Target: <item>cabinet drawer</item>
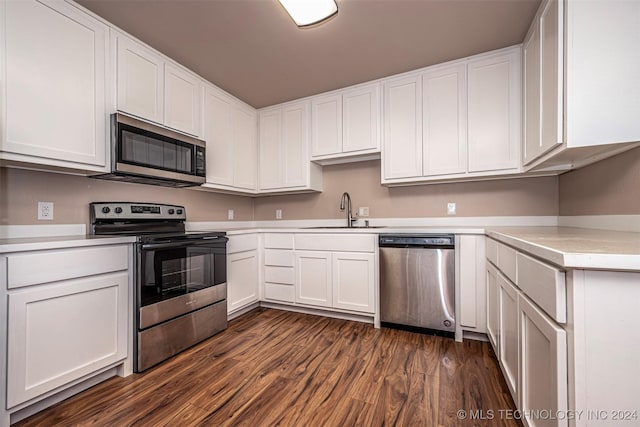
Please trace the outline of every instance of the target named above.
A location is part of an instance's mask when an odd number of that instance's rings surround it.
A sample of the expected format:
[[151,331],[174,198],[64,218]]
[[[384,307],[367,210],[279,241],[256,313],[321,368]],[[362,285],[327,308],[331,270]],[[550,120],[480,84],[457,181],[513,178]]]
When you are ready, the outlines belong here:
[[258,234],[245,234],[243,235],[236,235],[228,236],[229,240],[227,246],[227,250],[228,254],[230,254],[252,250],[258,249]]
[[7,285],[9,289],[88,276],[105,273],[126,270],[129,265],[128,244],[118,246],[108,246],[25,253],[8,255],[7,260]]
[[516,283],[516,251],[509,247],[500,243],[497,243],[497,266],[504,274],[507,277],[514,283]]
[[264,253],[264,266],[271,266],[294,267],[295,259],[293,251],[285,250],[277,250],[267,249]]
[[265,234],[264,239],[264,248],[285,249],[293,249],[294,242],[294,238],[292,234],[273,233],[269,234]]
[[486,238],[486,258],[492,263],[496,266],[498,265],[498,249],[497,247],[498,243],[494,240],[490,238]]
[[265,282],[270,282],[284,284],[293,285],[295,278],[294,269],[290,267],[264,266],[264,278]]
[[270,300],[280,301],[287,302],[294,302],[295,296],[295,291],[294,286],[290,285],[279,284],[273,283],[264,283],[264,295],[265,299]]
[[517,285],[525,294],[555,320],[560,323],[566,323],[566,294],[565,273],[545,263],[539,261],[521,253],[517,253],[517,258],[518,278]]
[[333,251],[356,252],[374,252],[376,245],[375,241],[376,236],[368,234],[364,235],[348,234],[350,235],[340,234],[297,234],[295,237],[295,244],[296,250],[320,250]]

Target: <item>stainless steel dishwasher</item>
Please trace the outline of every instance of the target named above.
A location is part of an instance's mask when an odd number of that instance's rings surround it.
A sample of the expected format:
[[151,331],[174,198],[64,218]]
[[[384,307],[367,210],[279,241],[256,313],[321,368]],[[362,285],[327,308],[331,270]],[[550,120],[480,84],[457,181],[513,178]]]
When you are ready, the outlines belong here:
[[455,329],[455,276],[454,235],[426,235],[381,234],[379,239],[380,285],[380,313],[382,326],[395,327],[448,336],[452,336]]

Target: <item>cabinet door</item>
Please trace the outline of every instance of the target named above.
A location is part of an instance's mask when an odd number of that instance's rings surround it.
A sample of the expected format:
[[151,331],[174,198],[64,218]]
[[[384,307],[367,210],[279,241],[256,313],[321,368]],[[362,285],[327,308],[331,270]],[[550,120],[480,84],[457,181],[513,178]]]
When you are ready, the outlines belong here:
[[260,189],[272,189],[282,187],[283,171],[283,166],[281,148],[281,122],[282,114],[280,109],[275,109],[259,112],[259,185]]
[[164,124],[168,127],[199,137],[202,133],[200,122],[201,110],[202,84],[198,77],[174,66],[167,64],[165,66],[165,83]]
[[338,94],[317,97],[312,100],[312,158],[322,156],[341,153],[343,144],[342,133],[343,124],[342,119],[342,96]]
[[255,112],[248,111],[237,106],[233,110],[232,114],[234,151],[233,158],[233,171],[234,177],[233,186],[236,187],[255,191],[257,188],[257,170],[258,166],[257,157],[256,124],[256,116]]
[[466,147],[467,143],[466,112],[467,103],[466,98],[466,66],[463,64],[432,71],[425,74],[422,81],[423,97],[423,123],[422,127],[423,149],[423,175],[453,174],[466,172]]
[[127,330],[128,308],[128,272],[120,272],[36,286],[10,293],[8,297],[9,326],[8,343],[7,407],[10,408],[62,386],[124,359],[127,354],[127,339],[131,332]]
[[540,41],[539,20],[533,23],[531,31],[523,44],[524,76],[524,126],[525,130],[524,135],[524,148],[523,159],[524,165],[535,159],[541,153],[540,122]]
[[[525,414],[543,410],[552,413],[566,413],[568,406],[567,375],[567,345],[566,332],[556,324],[525,298],[519,294],[520,348],[521,362],[520,381],[521,391],[519,409]],[[567,419],[546,420],[540,419],[525,419],[526,423],[530,426],[567,426]]]
[[342,96],[343,108],[343,136],[342,151],[346,153],[360,151],[378,151],[380,147],[380,89],[379,85],[375,85],[351,90],[344,92]]
[[229,185],[233,185],[233,161],[234,157],[233,130],[233,107],[231,99],[210,87],[205,88],[204,115],[204,136],[206,143],[206,181],[214,184]]
[[375,262],[374,254],[354,253],[333,253],[332,257],[333,307],[369,313],[374,313]]
[[164,61],[159,55],[123,35],[116,33],[114,41],[117,45],[117,109],[142,118],[161,124],[164,120]]
[[282,111],[282,149],[284,172],[283,188],[305,186],[307,179],[310,159],[308,154],[309,134],[309,102],[302,102],[285,106]]
[[563,16],[563,1],[555,0],[547,0],[540,16],[540,37],[541,71],[540,81],[541,89],[541,153],[563,142],[563,46],[563,26],[562,22]]
[[105,90],[106,84],[105,70],[108,41],[108,27],[66,2],[24,0],[2,2],[0,14],[0,51],[2,66],[0,70],[0,80],[2,87],[2,137],[0,143],[1,151],[37,157],[62,161],[80,164],[105,166],[107,133],[107,122]]
[[255,250],[228,255],[227,263],[228,263],[228,281],[227,309],[228,313],[258,301],[259,278],[258,277],[258,256]]
[[488,261],[486,265],[487,303],[487,334],[492,344],[497,357],[500,358],[500,338],[500,289],[498,281],[498,274],[495,268]]
[[470,62],[468,68],[468,172],[477,172],[518,168],[520,161],[519,157],[521,137],[521,51],[517,50],[502,55]]
[[296,302],[304,304],[327,307],[332,307],[331,252],[300,251],[295,254],[296,262]]
[[422,175],[423,146],[422,141],[422,121],[421,78],[416,76],[388,82],[384,86],[384,123],[383,176],[384,180],[403,178],[417,177]]
[[460,315],[459,319],[462,329],[469,330],[480,333],[486,333],[486,317],[487,309],[486,305],[485,264],[485,247],[484,236],[478,235],[461,235],[457,244],[456,244],[459,257],[457,264],[459,267],[458,275],[460,294]]
[[518,293],[515,287],[499,272],[497,278],[500,290],[500,309],[499,318],[500,322],[499,331],[499,357],[505,376],[506,382],[512,394],[514,401],[518,403],[518,364],[519,360],[518,347]]

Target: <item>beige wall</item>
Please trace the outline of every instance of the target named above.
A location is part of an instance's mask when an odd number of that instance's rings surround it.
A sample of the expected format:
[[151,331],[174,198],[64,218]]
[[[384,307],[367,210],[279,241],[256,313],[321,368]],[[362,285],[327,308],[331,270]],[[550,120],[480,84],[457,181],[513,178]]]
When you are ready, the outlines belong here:
[[339,203],[342,192],[347,191],[351,194],[355,213],[360,206],[369,206],[371,218],[410,217],[433,217],[446,216],[446,207],[448,202],[455,202],[457,206],[457,216],[548,215],[554,216],[558,214],[558,192],[557,177],[532,178],[462,183],[429,185],[389,188],[380,185],[380,160],[324,167],[323,192],[318,194],[288,195],[257,198],[254,203],[255,220],[274,220],[276,209],[283,209],[283,219],[328,218],[342,218],[345,214],[339,211]]
[[577,170],[561,175],[559,181],[559,209],[560,215],[604,215],[619,214],[636,215],[640,214],[640,147],[611,158]]
[[[235,220],[251,220],[253,216],[252,198],[218,194],[196,190],[167,188],[138,184],[107,181],[69,175],[4,168],[0,168],[0,224],[5,225],[67,223],[89,223],[88,203],[95,201],[134,201],[164,203],[182,205],[186,207],[188,221],[208,221],[227,220],[227,209],[234,209]],[[37,221],[37,201],[54,202],[54,221]]]

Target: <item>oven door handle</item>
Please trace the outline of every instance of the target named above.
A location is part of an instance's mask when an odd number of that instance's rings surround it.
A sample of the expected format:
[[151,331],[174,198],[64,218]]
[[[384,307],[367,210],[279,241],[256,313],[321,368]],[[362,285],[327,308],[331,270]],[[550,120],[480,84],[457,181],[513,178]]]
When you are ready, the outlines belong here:
[[192,246],[205,245],[210,245],[214,243],[225,243],[228,239],[225,237],[217,237],[215,238],[209,237],[204,239],[198,240],[183,240],[176,242],[157,243],[153,243],[143,244],[141,247],[142,250],[158,250]]

